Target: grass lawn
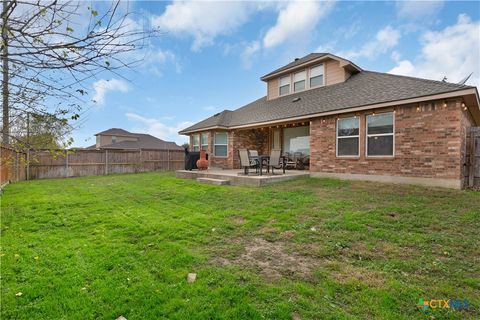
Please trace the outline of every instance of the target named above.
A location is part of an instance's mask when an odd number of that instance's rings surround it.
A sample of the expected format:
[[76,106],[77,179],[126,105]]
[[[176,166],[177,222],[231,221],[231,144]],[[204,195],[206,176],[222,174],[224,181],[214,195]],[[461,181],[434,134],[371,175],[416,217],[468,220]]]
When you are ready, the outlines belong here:
[[[203,186],[192,180],[177,180],[173,174],[152,173],[24,182],[8,185],[1,200],[1,319],[114,319],[122,314],[128,319],[447,319],[480,318],[480,193],[476,192],[322,179],[301,179],[263,188]],[[424,313],[417,308],[418,299],[469,299],[469,310],[429,309]],[[194,284],[186,281],[188,272],[198,273]]]

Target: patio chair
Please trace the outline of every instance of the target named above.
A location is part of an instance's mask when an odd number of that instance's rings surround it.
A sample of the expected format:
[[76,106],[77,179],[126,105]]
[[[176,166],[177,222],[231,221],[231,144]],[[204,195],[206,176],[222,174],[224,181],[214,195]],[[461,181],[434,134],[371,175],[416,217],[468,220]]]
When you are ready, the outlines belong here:
[[259,155],[257,150],[248,150],[249,156],[252,157],[258,157]]
[[293,160],[295,164],[295,169],[299,170],[303,170],[304,166],[302,161],[304,157],[304,154],[301,152],[295,152],[293,156]]
[[285,174],[285,166],[283,160],[282,158],[281,160],[281,150],[277,149],[272,149],[270,155],[269,161],[266,167],[270,170],[271,167],[271,174],[274,175],[274,168],[279,169],[283,169],[283,173]]
[[255,168],[257,174],[260,167],[260,166],[259,162],[254,160],[250,159],[249,154],[247,149],[240,149],[238,150],[240,161],[240,165],[244,170],[244,174],[247,175],[249,174],[249,169],[251,168]]
[[[259,162],[258,161],[259,154],[257,150],[248,150],[249,156],[251,161],[252,160]],[[264,158],[262,165],[267,166],[267,164],[268,164],[266,160]]]
[[284,154],[284,162],[285,160],[284,167],[287,169],[295,169],[296,165],[296,163],[293,158],[291,154],[292,153],[286,152]]

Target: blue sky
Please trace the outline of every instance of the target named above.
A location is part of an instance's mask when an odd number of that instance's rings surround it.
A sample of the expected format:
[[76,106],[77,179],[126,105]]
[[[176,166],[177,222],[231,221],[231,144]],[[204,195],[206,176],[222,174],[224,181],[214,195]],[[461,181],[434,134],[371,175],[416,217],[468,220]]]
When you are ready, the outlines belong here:
[[142,20],[161,30],[163,35],[154,39],[144,54],[144,62],[132,69],[122,71],[123,78],[110,74],[103,74],[89,84],[91,97],[97,101],[86,104],[81,127],[73,133],[74,146],[86,146],[96,143],[93,134],[112,127],[123,128],[130,131],[148,133],[163,139],[183,143],[188,139],[177,134],[179,130],[224,109],[236,109],[266,94],[266,84],[259,79],[264,74],[310,52],[329,52],[350,59],[364,69],[440,80],[445,76],[452,82],[457,82],[473,71],[469,84],[480,86],[480,2],[403,1],[395,2],[312,2],[302,1],[286,2],[183,2],[136,1],[129,4]]

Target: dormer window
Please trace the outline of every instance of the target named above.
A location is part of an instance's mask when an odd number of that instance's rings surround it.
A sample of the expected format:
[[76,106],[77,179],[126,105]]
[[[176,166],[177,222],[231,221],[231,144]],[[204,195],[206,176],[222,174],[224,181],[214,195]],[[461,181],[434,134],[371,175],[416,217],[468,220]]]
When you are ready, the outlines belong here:
[[285,95],[290,93],[290,76],[287,76],[280,78],[279,87],[279,94],[280,96]]
[[310,88],[312,88],[325,85],[324,84],[324,66],[323,64],[310,68]]
[[301,91],[305,89],[306,76],[306,72],[305,70],[294,74],[294,92],[296,92]]

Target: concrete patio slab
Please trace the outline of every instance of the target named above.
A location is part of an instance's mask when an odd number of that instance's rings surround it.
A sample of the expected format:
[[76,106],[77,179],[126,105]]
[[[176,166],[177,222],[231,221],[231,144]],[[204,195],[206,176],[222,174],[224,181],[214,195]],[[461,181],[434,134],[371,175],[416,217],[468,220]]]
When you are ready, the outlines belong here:
[[230,182],[230,185],[238,185],[259,187],[278,182],[294,179],[300,177],[309,177],[310,175],[309,171],[287,170],[285,174],[281,174],[281,170],[277,170],[274,175],[265,173],[261,176],[252,174],[245,176],[241,169],[228,169],[224,170],[218,169],[209,169],[204,171],[192,170],[193,171],[181,170],[176,171],[176,176],[179,178],[193,179],[204,178],[222,180],[226,180]]

